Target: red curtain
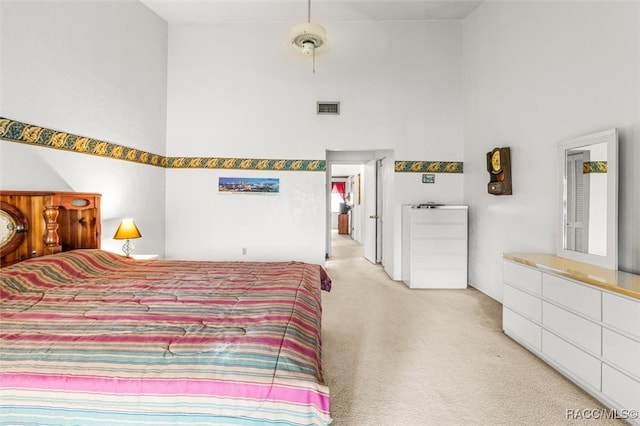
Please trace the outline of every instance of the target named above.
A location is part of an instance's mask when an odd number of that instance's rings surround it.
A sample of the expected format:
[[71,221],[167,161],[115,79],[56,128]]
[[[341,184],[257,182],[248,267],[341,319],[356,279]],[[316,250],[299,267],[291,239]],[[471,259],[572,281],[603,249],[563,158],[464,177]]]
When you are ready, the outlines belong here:
[[331,192],[335,192],[339,193],[344,202],[346,195],[346,183],[344,182],[332,182],[332,187]]

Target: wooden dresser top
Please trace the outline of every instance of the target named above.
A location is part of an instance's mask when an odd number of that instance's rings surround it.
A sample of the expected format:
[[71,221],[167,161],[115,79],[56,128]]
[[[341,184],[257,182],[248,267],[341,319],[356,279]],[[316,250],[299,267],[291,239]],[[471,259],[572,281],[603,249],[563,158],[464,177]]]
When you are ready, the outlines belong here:
[[613,270],[560,257],[554,255],[529,253],[508,253],[502,255],[503,258],[517,262],[529,266],[560,276],[585,283],[634,298],[640,299],[640,275],[625,272],[617,270]]

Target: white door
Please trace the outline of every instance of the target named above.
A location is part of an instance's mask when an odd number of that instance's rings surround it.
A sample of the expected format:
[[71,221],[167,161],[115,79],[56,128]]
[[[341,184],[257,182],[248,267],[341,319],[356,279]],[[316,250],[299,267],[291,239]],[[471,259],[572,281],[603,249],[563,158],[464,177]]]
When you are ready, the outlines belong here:
[[589,162],[589,151],[572,151],[567,157],[567,200],[565,216],[566,222],[566,249],[586,253],[588,252],[589,220],[589,176],[583,173],[583,163]]
[[364,164],[364,179],[363,198],[364,212],[363,235],[364,257],[372,263],[377,264],[377,238],[379,217],[377,207],[377,160],[373,159]]

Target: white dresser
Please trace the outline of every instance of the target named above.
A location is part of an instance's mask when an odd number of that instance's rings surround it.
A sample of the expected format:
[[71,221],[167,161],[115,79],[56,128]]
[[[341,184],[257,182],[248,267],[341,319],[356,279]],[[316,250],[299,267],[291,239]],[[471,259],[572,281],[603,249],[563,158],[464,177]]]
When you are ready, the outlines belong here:
[[408,205],[403,207],[402,254],[402,277],[406,285],[411,288],[466,288],[467,284],[468,218],[468,206],[442,206],[423,208]]
[[640,276],[598,267],[549,255],[527,254],[505,254],[503,265],[503,328],[505,333],[534,353],[630,423],[640,425],[640,420],[637,416],[640,409]]

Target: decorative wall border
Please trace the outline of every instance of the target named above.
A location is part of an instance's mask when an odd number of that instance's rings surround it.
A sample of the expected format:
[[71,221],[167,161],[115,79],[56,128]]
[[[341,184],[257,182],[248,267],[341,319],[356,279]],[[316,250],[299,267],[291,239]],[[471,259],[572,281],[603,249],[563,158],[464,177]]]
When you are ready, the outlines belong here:
[[[164,168],[199,168],[253,170],[278,171],[326,171],[326,160],[259,159],[214,157],[167,157],[113,143],[67,133],[0,117],[0,139],[21,143],[127,161]],[[417,161],[395,161],[395,172],[463,173],[463,162]]]
[[326,171],[326,162],[323,160],[298,160],[264,159],[232,158],[201,157],[167,157],[166,168],[198,168],[221,169],[257,170],[278,171]]
[[166,157],[151,153],[108,142],[28,124],[0,117],[0,138],[10,141],[87,154],[129,161],[160,167],[166,167]]
[[583,165],[583,174],[596,173],[607,173],[608,168],[607,163],[606,161],[594,161],[592,162],[584,162]]
[[463,173],[463,162],[452,162],[430,161],[395,161],[395,172],[398,173],[404,172],[419,173]]

